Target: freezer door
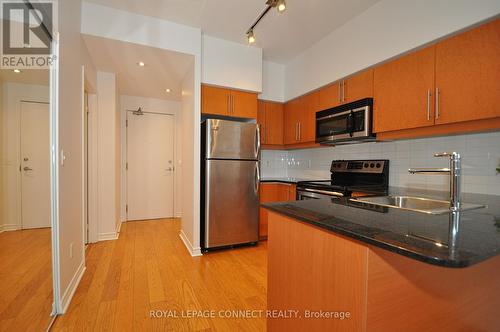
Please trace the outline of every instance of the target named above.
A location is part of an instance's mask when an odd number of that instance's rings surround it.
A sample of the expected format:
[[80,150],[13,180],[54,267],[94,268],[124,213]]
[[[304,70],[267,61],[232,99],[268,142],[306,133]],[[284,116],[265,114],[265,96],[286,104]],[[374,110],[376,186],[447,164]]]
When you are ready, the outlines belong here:
[[259,128],[257,124],[223,120],[210,119],[207,120],[205,133],[206,137],[205,141],[207,145],[205,150],[207,159],[213,158],[220,159],[236,159],[259,160],[260,140]]
[[205,203],[204,244],[205,248],[210,248],[258,241],[259,213],[259,162],[253,161],[218,160],[206,160],[206,182]]

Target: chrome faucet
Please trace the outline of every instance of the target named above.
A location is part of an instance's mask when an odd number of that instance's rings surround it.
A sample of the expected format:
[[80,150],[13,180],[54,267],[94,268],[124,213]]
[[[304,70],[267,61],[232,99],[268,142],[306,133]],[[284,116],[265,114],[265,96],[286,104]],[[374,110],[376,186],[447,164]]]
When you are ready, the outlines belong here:
[[423,174],[439,174],[446,173],[450,175],[450,209],[453,211],[459,211],[460,207],[461,197],[461,188],[460,184],[461,180],[461,157],[459,153],[455,152],[448,153],[448,152],[434,154],[434,157],[449,157],[450,161],[450,165],[449,168],[414,168],[408,170],[410,174],[422,173]]

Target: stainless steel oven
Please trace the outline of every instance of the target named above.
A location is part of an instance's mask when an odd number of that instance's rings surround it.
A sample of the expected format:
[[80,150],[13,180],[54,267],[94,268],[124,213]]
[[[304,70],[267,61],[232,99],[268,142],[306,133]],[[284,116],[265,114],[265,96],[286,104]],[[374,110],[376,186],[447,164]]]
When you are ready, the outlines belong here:
[[343,193],[339,191],[340,192],[322,190],[306,188],[297,187],[297,200],[306,200],[319,199],[323,199],[327,198],[327,199],[343,197],[344,195]]
[[372,140],[375,138],[372,132],[372,114],[373,100],[371,97],[361,100],[322,111],[316,113],[316,142],[322,144],[338,144],[354,142],[364,140]]

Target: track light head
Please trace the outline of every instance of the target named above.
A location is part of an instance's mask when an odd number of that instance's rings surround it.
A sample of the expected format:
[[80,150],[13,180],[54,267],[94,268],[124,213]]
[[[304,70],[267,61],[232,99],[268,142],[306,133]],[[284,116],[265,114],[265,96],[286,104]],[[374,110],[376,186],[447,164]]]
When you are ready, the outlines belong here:
[[276,7],[279,13],[281,13],[285,11],[286,9],[286,4],[285,0],[278,0],[277,3]]
[[253,29],[250,29],[247,33],[247,39],[249,44],[251,44],[255,43],[256,40],[255,35],[253,31]]
[[285,11],[286,9],[286,4],[285,0],[267,0],[266,3],[268,6],[276,8],[279,13],[281,13]]

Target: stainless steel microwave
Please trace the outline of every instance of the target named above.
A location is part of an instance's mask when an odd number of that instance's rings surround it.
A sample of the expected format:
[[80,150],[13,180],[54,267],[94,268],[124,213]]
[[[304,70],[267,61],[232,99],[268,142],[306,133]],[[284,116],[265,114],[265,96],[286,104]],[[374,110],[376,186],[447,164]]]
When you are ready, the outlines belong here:
[[367,98],[361,100],[346,104],[322,111],[316,112],[316,142],[322,144],[343,144],[376,139],[372,131],[372,118],[373,98]]

